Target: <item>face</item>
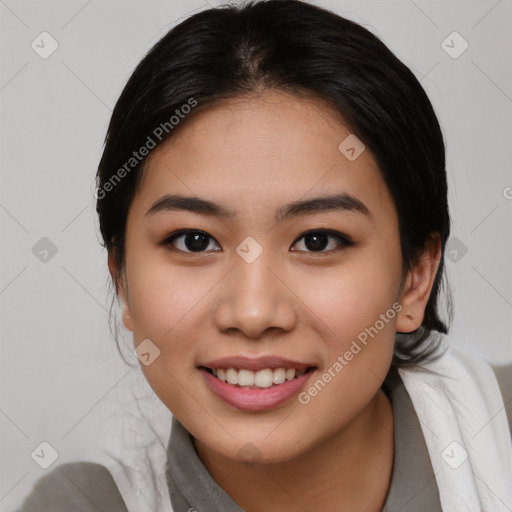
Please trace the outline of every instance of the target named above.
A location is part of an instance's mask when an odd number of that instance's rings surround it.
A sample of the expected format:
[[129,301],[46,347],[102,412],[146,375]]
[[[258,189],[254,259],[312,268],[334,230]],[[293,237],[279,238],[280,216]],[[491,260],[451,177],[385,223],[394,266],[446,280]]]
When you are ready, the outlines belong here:
[[[126,228],[125,264],[122,281],[125,326],[133,332],[135,347],[145,340],[154,361],[140,365],[154,392],[203,446],[236,461],[250,445],[262,462],[284,462],[306,452],[348,426],[376,396],[390,365],[401,301],[404,295],[398,222],[394,204],[373,157],[368,148],[360,154],[338,147],[352,132],[321,100],[308,100],[281,92],[266,92],[259,96],[233,99],[211,109],[195,113],[166,144],[159,147],[148,158],[140,186],[130,208]],[[176,200],[176,196],[200,199],[210,203]]]

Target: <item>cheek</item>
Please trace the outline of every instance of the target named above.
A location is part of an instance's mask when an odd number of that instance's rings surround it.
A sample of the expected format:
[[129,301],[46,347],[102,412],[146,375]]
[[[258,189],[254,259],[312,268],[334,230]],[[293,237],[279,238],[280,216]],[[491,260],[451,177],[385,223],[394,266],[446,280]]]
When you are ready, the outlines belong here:
[[[195,362],[199,348],[199,340],[205,337],[201,333],[208,311],[208,293],[218,280],[218,276],[212,272],[205,272],[193,267],[174,266],[153,256],[147,259],[141,254],[133,253],[131,269],[127,263],[130,295],[130,311],[133,324],[133,335],[135,346],[148,338],[159,349],[159,355],[150,365],[141,367],[148,381],[158,395],[165,398],[165,403],[171,408],[181,409],[179,397],[183,386],[190,387],[190,374],[195,371]],[[136,265],[136,260],[140,263],[147,261],[152,263]]]
[[201,321],[207,313],[205,309],[207,292],[217,281],[203,272],[199,281],[197,269],[180,267],[179,269],[163,262],[157,262],[153,256],[150,265],[133,265],[129,274],[131,316],[134,326],[133,335],[135,346],[147,338],[158,347],[159,355],[150,365],[141,364],[141,368],[149,384],[170,410],[179,415],[186,411],[187,415],[195,416],[201,413],[202,407],[194,400],[186,399],[191,395],[196,395],[195,384],[190,377],[195,370],[195,365]]
[[[134,323],[134,330],[135,338],[147,337],[156,341],[163,341],[171,335],[174,330],[181,330],[201,308],[201,304],[209,290],[215,283],[214,276],[210,273],[201,271],[194,267],[174,266],[165,262],[165,258],[158,259],[154,257],[145,259],[151,264],[133,264],[129,271],[130,303],[131,316]],[[141,256],[138,260],[143,261],[145,257]]]
[[400,276],[399,269],[391,270],[377,262],[366,260],[342,271],[339,270],[327,279],[315,282],[320,285],[310,292],[305,282],[303,292],[308,294],[305,301],[318,319],[316,325],[322,325],[321,339],[326,349],[322,367],[300,398],[303,408],[301,413],[303,420],[311,430],[331,425],[324,435],[335,432],[342,425],[346,424],[375,396],[387,373],[391,362],[395,340],[397,310],[401,307],[396,301],[396,292]]
[[[356,258],[320,277],[310,275],[309,279],[304,275],[302,293],[306,297],[304,301],[320,321],[322,331],[321,335],[326,351],[326,358],[320,376],[325,375],[330,391],[316,394],[316,389],[311,389],[315,402],[314,407],[316,411],[337,411],[343,421],[347,418],[346,413],[352,414],[376,393],[386,375],[390,365],[395,341],[397,312],[401,307],[396,300],[401,276],[401,262],[398,248],[386,255],[378,251],[362,251]],[[333,407],[339,400],[343,401],[343,408]],[[308,392],[305,401],[313,397]],[[317,388],[323,388],[320,382]]]
[[[355,339],[362,332],[376,323],[396,302],[401,276],[399,258],[386,258],[369,251],[360,253],[345,264],[328,270],[318,269],[312,272],[304,271],[302,276],[294,275],[295,283],[302,283],[297,294],[304,298],[304,302],[325,325],[328,336],[335,345],[341,340]],[[395,310],[391,309],[385,320],[385,326],[381,329],[386,336],[394,335]]]

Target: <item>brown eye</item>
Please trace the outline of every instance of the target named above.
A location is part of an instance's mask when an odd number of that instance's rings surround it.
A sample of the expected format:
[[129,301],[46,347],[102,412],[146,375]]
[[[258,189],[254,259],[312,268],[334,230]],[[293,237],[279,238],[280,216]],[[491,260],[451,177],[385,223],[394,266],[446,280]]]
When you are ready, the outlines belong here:
[[184,230],[173,234],[161,243],[166,246],[171,245],[178,251],[196,253],[205,252],[210,247],[211,243],[214,239],[204,231]]
[[[300,236],[294,243],[294,245],[300,242],[299,241],[305,239],[302,243],[302,249],[298,249],[298,251],[315,252],[334,252],[353,245],[353,243],[345,234],[330,230],[312,230]],[[334,238],[335,242],[331,242]]]

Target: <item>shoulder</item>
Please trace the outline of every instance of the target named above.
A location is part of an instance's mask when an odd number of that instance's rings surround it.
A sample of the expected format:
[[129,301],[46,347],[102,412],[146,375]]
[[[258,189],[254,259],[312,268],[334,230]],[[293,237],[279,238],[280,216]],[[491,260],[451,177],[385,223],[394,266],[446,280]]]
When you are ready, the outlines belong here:
[[[496,399],[495,395],[497,390],[501,395],[508,421],[509,430],[512,437],[512,364],[502,365],[501,366],[489,363],[479,354],[471,352],[468,349],[460,347],[452,347],[451,354],[461,361],[470,371],[472,378],[476,379],[480,385],[480,392],[487,390],[491,392],[493,396],[488,398]],[[498,384],[492,385],[491,381]]]
[[491,365],[498,382],[502,396],[504,402],[509,424],[509,427],[512,434],[512,364],[501,366]]
[[70,510],[77,512],[89,512],[101,510],[107,510],[111,512],[128,512],[116,485],[109,471],[101,464],[83,461],[64,464],[58,466],[50,472],[39,479],[35,484],[32,490],[23,503],[15,512],[66,512]]
[[[434,399],[442,389],[455,408],[464,418],[465,422],[474,423],[477,416],[481,414],[484,408],[494,417],[499,414],[502,418],[499,422],[501,426],[495,423],[497,429],[503,434],[503,426],[508,430],[508,434],[512,437],[512,364],[499,366],[493,365],[485,359],[483,355],[463,345],[451,343],[447,336],[443,336],[438,348],[437,357],[412,368],[400,368],[398,372],[409,393],[413,393],[415,402],[424,409],[429,407],[425,404]],[[504,419],[505,425],[501,423]]]
[[504,365],[500,366],[491,364],[480,354],[461,346],[451,346],[449,352],[452,359],[447,359],[448,363],[447,368],[451,369],[454,361],[464,366],[467,373],[467,377],[478,383],[478,392],[486,396],[487,400],[492,403],[497,407],[504,408],[499,405],[500,401],[497,395],[501,394],[501,400],[505,407],[504,407],[508,422],[510,432],[512,437],[512,364]]
[[460,346],[451,346],[449,352],[451,356],[447,368],[452,368],[452,362],[456,361],[464,366],[468,373],[468,378],[474,379],[478,384],[478,391],[486,396],[486,398],[496,406],[499,406],[499,402],[496,392],[501,395],[502,400],[507,418],[510,432],[512,437],[512,364],[504,365],[500,366],[491,364],[480,354],[469,350],[468,348]]

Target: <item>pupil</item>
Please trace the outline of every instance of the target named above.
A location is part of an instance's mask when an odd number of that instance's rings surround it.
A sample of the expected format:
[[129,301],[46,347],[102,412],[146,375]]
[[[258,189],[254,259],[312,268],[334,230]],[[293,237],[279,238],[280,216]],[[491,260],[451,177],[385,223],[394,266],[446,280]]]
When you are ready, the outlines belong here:
[[320,233],[316,233],[307,235],[306,234],[305,243],[306,247],[310,250],[322,250],[326,247],[327,243],[328,235]]
[[188,233],[185,237],[185,244],[188,250],[198,252],[204,250],[208,245],[208,236],[204,235],[200,233]]

